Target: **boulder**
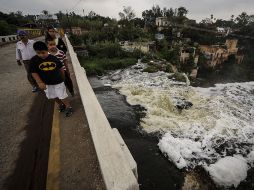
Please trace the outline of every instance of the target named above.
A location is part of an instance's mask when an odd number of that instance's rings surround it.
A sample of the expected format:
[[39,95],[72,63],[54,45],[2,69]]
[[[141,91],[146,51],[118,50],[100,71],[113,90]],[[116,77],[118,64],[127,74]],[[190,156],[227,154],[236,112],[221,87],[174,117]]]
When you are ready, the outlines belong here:
[[191,108],[193,105],[191,102],[186,100],[187,99],[182,98],[178,98],[176,101],[175,107],[180,110],[187,109]]
[[121,78],[122,78],[120,74],[115,74],[117,75],[112,75],[110,76],[110,80],[115,81],[121,80]]

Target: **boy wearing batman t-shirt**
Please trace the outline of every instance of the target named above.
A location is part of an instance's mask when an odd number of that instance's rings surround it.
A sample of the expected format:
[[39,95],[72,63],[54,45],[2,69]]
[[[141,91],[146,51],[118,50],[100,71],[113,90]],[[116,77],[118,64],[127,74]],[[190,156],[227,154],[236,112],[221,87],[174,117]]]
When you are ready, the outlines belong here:
[[64,71],[63,64],[54,56],[49,54],[47,46],[44,42],[39,41],[34,43],[33,47],[37,55],[36,55],[29,61],[31,62],[30,66],[30,70],[34,79],[35,79],[40,89],[44,90],[48,99],[54,99],[58,103],[60,112],[62,112],[66,109],[66,117],[68,117],[72,115],[73,111],[71,106],[67,98],[68,96],[66,92],[66,88],[64,82]]

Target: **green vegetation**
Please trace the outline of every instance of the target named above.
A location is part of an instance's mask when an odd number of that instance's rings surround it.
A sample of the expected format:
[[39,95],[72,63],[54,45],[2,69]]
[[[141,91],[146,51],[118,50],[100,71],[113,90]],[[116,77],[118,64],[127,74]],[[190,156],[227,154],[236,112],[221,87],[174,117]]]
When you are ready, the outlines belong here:
[[15,25],[10,25],[4,20],[0,20],[0,36],[3,36],[13,34],[15,33],[17,29]]
[[[70,32],[70,39],[73,46],[81,46],[87,50],[89,54],[89,58],[80,58],[81,62],[87,70],[87,74],[100,74],[109,69],[118,69],[135,63],[138,58],[142,58],[142,63],[148,63],[151,61],[165,60],[176,68],[180,72],[190,73],[197,65],[199,68],[199,76],[206,77],[211,76],[216,78],[218,74],[224,77],[254,77],[251,72],[254,68],[254,58],[253,54],[254,44],[253,40],[239,37],[239,49],[244,56],[244,61],[241,65],[237,65],[235,59],[231,59],[223,64],[215,68],[209,68],[207,64],[207,59],[198,51],[199,44],[206,45],[219,45],[226,42],[224,40],[238,36],[254,36],[254,15],[249,15],[244,12],[237,16],[232,15],[228,20],[216,18],[211,14],[211,18],[207,18],[198,23],[194,20],[188,18],[188,10],[184,7],[175,8],[171,7],[162,7],[155,5],[149,9],[142,11],[142,18],[137,18],[134,11],[131,7],[124,7],[119,14],[119,20],[101,16],[92,11],[85,15],[79,15],[74,12],[66,13],[59,11],[56,15],[59,22],[51,20],[37,22],[34,15],[24,15],[19,11],[7,14],[0,12],[0,35],[7,35],[16,33],[17,28],[24,26],[38,27],[37,26],[43,27],[53,24],[55,28],[60,27],[70,31],[72,27],[80,27],[83,33],[79,36],[74,35]],[[150,52],[145,54],[136,49],[132,52],[123,51],[118,42],[128,41],[132,43],[136,43],[149,42]],[[194,64],[194,57],[189,58],[185,63],[180,63],[180,49],[186,50],[196,47],[196,55],[199,55],[199,61],[198,65]],[[167,17],[168,26],[163,27],[159,32],[155,22],[157,17]],[[173,72],[173,67],[156,67],[153,65],[145,69],[146,72],[155,72],[162,69],[167,72]],[[230,28],[227,37],[211,31],[216,31],[217,27]],[[164,39],[156,39],[155,34],[159,34],[164,35]],[[41,12],[46,16],[50,16],[50,14],[46,9]]]
[[[16,11],[18,12],[11,12],[7,14],[2,12],[0,12],[0,35],[9,35],[16,34],[18,28],[43,28],[49,25],[57,25],[57,21],[52,19],[44,20],[36,20],[36,15],[22,15],[24,14],[20,11]],[[46,16],[51,16],[48,11],[44,10],[41,12]]]
[[92,75],[96,74],[99,75],[103,74],[106,70],[112,70],[124,68],[133,65],[137,63],[137,59],[141,57],[144,54],[139,50],[135,50],[132,52],[127,52],[123,50],[122,49],[118,43],[109,42],[106,42],[102,43],[98,43],[91,45],[91,44],[86,47],[89,52],[89,58],[80,57],[79,59],[82,65],[86,70],[88,75]]
[[182,82],[186,82],[186,79],[182,73],[177,72],[172,76],[176,79],[175,80]]
[[149,66],[143,70],[143,72],[154,73],[154,72],[158,72],[159,70],[157,67],[153,66]]
[[[24,15],[19,11],[7,14],[0,12],[0,35],[7,35],[16,33],[17,28],[23,26],[44,27],[52,24],[56,27],[61,27],[69,31],[73,27],[79,27],[82,31],[80,36],[73,35],[70,31],[70,39],[73,46],[81,46],[89,52],[89,58],[81,57],[80,60],[86,69],[88,74],[100,74],[109,69],[118,69],[136,63],[138,58],[142,58],[142,63],[148,63],[151,61],[165,60],[176,68],[180,72],[191,73],[192,69],[199,67],[199,72],[200,76],[214,75],[215,72],[225,76],[230,75],[227,73],[234,73],[234,77],[244,75],[244,72],[249,72],[254,69],[253,63],[254,59],[253,52],[254,46],[253,40],[241,38],[239,40],[239,47],[246,47],[244,48],[239,48],[244,56],[244,64],[237,65],[235,60],[231,60],[215,68],[209,68],[205,57],[201,53],[197,53],[199,44],[208,45],[213,45],[225,43],[225,39],[231,38],[230,34],[237,35],[254,36],[254,15],[249,15],[244,12],[237,16],[232,15],[228,20],[215,18],[211,14],[211,18],[207,18],[198,23],[188,18],[188,10],[184,7],[175,8],[171,7],[162,7],[155,5],[149,9],[142,11],[142,18],[137,18],[132,7],[124,7],[119,14],[119,20],[101,16],[92,11],[85,15],[79,15],[74,12],[66,13],[59,11],[56,15],[59,22],[49,20],[37,23],[35,15]],[[150,52],[145,54],[136,49],[132,52],[123,51],[119,43],[125,41],[136,43],[149,42],[150,47]],[[187,49],[191,47],[196,47],[196,55],[199,55],[199,61],[198,65],[194,64],[194,57],[190,57],[184,64],[180,62],[180,51],[182,48]],[[158,31],[156,20],[157,17],[166,17],[169,25],[161,29],[163,30]],[[161,68],[151,65],[143,71],[150,72],[155,72],[162,69],[167,72],[173,72],[173,68],[169,66]],[[228,36],[218,35],[218,33],[209,31],[216,31],[217,27],[231,28]],[[164,39],[156,39],[155,34],[159,34],[164,35]],[[46,16],[50,16],[50,14],[46,9],[41,12]],[[203,30],[196,30],[201,28]]]
[[79,36],[71,34],[69,37],[70,41],[71,41],[72,45],[77,46],[81,46],[83,42],[82,38]]
[[166,66],[166,72],[169,73],[173,73],[177,70],[172,67],[174,66],[170,64]]
[[105,71],[106,70],[114,70],[128,67],[129,66],[136,64],[137,60],[134,58],[91,58],[89,59],[79,58],[81,65],[85,68],[87,75],[102,75]]

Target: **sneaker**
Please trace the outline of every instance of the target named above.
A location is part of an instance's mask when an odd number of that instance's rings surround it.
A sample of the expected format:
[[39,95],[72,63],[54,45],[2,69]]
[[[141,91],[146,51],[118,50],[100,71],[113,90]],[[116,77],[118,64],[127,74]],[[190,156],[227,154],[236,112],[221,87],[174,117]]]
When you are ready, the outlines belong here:
[[33,87],[32,89],[32,93],[33,91],[34,93],[38,91],[39,89],[37,87]]
[[61,105],[60,105],[58,109],[60,113],[61,112],[64,112],[66,108],[67,107],[63,104]]
[[66,108],[65,116],[68,117],[69,117],[73,114],[73,110],[72,107],[67,107],[69,108]]

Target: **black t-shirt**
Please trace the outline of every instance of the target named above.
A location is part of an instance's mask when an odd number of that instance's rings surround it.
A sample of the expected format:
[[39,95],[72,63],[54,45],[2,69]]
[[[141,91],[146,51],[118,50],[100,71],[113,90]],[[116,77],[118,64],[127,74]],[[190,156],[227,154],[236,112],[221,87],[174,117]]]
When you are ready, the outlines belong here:
[[63,64],[54,56],[49,54],[49,56],[45,59],[43,59],[37,56],[37,55],[33,57],[30,61],[30,72],[33,73],[37,73],[40,77],[43,82],[48,85],[54,85],[62,83],[64,81],[62,76],[61,73],[61,69],[63,66]]
[[57,47],[60,51],[61,49],[66,55],[67,49],[67,48],[64,42],[61,38],[58,38],[58,42]]

